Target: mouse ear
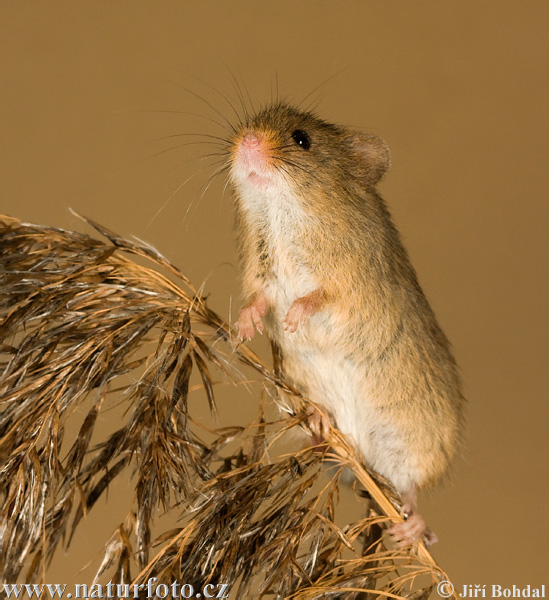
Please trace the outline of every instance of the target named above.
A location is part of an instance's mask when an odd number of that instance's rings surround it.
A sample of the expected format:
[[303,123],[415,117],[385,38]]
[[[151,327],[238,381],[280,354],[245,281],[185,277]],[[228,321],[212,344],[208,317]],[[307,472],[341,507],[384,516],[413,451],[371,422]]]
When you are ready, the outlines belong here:
[[391,160],[389,148],[385,141],[377,136],[370,134],[358,133],[354,133],[350,140],[351,146],[355,154],[362,164],[364,170],[366,182],[371,185],[377,184],[391,165]]

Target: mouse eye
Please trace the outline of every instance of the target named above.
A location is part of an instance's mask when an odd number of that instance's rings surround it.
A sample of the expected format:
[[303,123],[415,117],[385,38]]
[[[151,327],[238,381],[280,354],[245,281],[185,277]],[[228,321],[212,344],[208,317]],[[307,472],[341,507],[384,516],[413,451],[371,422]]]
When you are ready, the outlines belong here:
[[297,129],[292,134],[292,138],[294,142],[305,150],[309,150],[311,145],[311,141],[309,135],[305,131]]

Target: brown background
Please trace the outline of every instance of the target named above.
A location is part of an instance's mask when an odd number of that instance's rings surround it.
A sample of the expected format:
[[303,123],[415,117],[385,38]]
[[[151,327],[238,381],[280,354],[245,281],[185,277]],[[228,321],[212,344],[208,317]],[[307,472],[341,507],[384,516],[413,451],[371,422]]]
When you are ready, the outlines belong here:
[[[268,101],[277,73],[281,95],[300,100],[329,77],[338,74],[312,95],[323,98],[318,110],[327,119],[362,128],[383,136],[392,148],[393,167],[382,187],[428,296],[456,351],[470,405],[466,446],[448,482],[421,498],[421,509],[441,540],[433,552],[457,584],[546,585],[549,539],[546,381],[547,337],[547,215],[548,11],[546,2],[280,2],[2,2],[0,24],[0,189],[3,212],[37,223],[84,229],[68,210],[69,206],[121,233],[146,239],[183,268],[197,284],[205,280],[213,307],[227,317],[239,302],[229,191],[222,195],[224,180],[218,177],[198,203],[201,188],[215,168],[200,156],[212,150],[206,145],[194,145],[154,155],[175,145],[200,138],[158,139],[178,133],[223,133],[204,118],[162,111],[181,111],[219,118],[195,93],[230,117],[231,109],[210,85],[235,99],[231,73],[246,85],[254,101]],[[75,547],[67,554],[59,553],[46,580],[50,582],[89,582],[91,573],[77,574],[79,566],[96,555],[113,526],[108,517],[126,499],[120,487],[92,511]],[[178,189],[195,172],[196,177]]]

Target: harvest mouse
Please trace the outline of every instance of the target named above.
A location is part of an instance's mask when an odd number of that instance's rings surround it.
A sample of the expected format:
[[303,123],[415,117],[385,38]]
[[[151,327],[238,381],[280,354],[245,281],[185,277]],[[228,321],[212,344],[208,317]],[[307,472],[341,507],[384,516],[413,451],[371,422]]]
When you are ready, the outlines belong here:
[[459,443],[464,401],[457,369],[448,343],[423,293],[385,203],[375,187],[391,163],[387,145],[376,136],[355,132],[323,121],[315,115],[279,101],[250,116],[235,128],[230,150],[230,177],[236,193],[236,226],[246,302],[237,325],[241,339],[249,339],[265,325],[266,333],[281,349],[283,374],[304,396],[328,410],[338,428],[356,444],[368,466],[389,479],[402,496],[406,521],[390,527],[390,534],[400,546],[407,546],[422,538],[428,545],[437,540],[416,510],[416,492],[438,480],[447,469]]

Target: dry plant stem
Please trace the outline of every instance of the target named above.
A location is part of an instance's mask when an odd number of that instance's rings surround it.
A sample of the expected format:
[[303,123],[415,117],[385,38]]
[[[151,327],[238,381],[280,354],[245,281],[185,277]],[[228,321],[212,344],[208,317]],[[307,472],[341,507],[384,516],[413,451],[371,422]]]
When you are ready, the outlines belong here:
[[[328,441],[334,451],[344,462],[350,466],[355,476],[358,480],[370,494],[382,512],[394,522],[399,522],[403,521],[402,516],[381,490],[359,460],[358,460],[355,452],[349,451],[349,445],[340,431],[332,427],[330,437]],[[425,546],[423,542],[419,542],[416,550],[418,555],[425,563],[429,564],[438,571],[440,569],[430,553]],[[445,576],[444,572],[440,571],[440,576]]]
[[[344,434],[332,426],[328,415],[323,413],[324,423],[329,424],[329,436],[326,441],[335,457],[352,470],[355,477],[365,488],[386,517],[395,522],[403,522],[403,517],[388,497],[380,488],[358,458],[357,453],[352,447]],[[421,560],[432,567],[437,574],[439,580],[447,579],[447,575],[438,565],[422,541],[419,541],[413,550]],[[299,392],[292,390],[293,395],[299,396]],[[322,412],[321,407],[315,406],[315,410]],[[301,398],[304,403],[311,404],[308,400]]]
[[[284,381],[276,351],[274,372],[245,344],[236,344],[230,325],[214,312],[179,269],[146,244],[126,240],[90,220],[85,220],[110,241],[112,246],[81,234],[27,224],[0,216],[0,308],[0,352],[10,357],[0,364],[0,562],[7,580],[15,580],[26,557],[32,562],[26,576],[31,579],[44,569],[61,537],[68,531],[68,543],[79,523],[116,477],[132,466],[136,483],[132,509],[108,542],[97,577],[115,568],[113,581],[137,581],[153,574],[167,579],[193,573],[204,583],[232,579],[246,598],[253,578],[258,576],[260,595],[305,599],[333,591],[356,599],[361,592],[398,599],[421,573],[447,579],[422,543],[416,548],[423,567],[413,564],[411,553],[384,550],[376,541],[367,555],[351,560],[340,559],[366,529],[388,520],[401,521],[391,490],[365,469],[351,444],[336,428],[329,428],[330,459],[350,468],[385,516],[367,517],[341,531],[333,521],[338,482],[334,476],[317,496],[309,497],[322,471],[320,454],[309,448],[290,456],[271,457],[271,445],[286,430],[306,420],[308,401]],[[198,370],[212,413],[215,409],[212,368],[227,380],[234,355],[280,392],[276,401],[288,416],[278,421],[217,429],[200,428],[215,438],[208,446],[196,434],[197,423],[186,407],[192,365]],[[129,405],[125,424],[93,449],[90,444],[94,427],[108,395],[119,389],[108,387],[117,377],[138,368],[144,369],[132,385],[120,387]],[[184,507],[188,518],[181,526],[152,541],[150,527],[156,510]],[[60,453],[67,417],[89,393],[95,400],[68,452]],[[156,341],[156,351],[141,358],[135,351]],[[151,260],[153,268],[139,265],[122,252]],[[163,546],[151,560],[147,553],[155,543]],[[382,577],[390,578],[382,589],[370,589]],[[158,271],[163,266],[183,287]],[[230,443],[237,444],[232,454],[220,453]],[[130,576],[130,567],[135,561],[139,576]],[[272,573],[262,574],[264,563],[271,565]],[[400,567],[412,570],[396,577]]]

